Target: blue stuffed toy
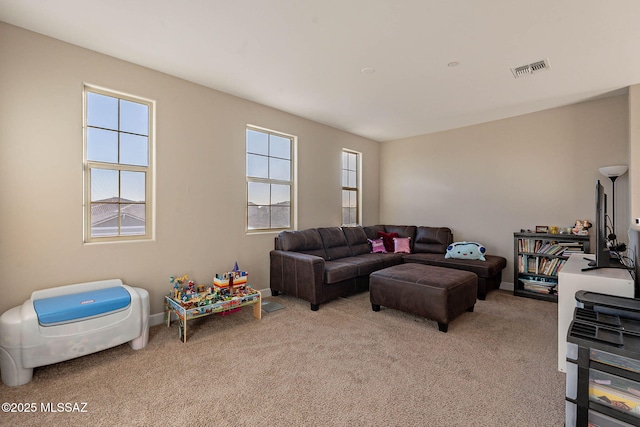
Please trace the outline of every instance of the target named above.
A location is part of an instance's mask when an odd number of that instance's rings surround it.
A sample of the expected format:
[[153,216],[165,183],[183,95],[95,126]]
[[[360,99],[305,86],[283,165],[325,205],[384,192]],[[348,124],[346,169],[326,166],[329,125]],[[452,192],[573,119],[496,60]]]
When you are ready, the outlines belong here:
[[457,242],[453,243],[447,247],[445,258],[470,259],[486,261],[484,255],[486,251],[486,248],[480,244],[476,242],[468,242]]

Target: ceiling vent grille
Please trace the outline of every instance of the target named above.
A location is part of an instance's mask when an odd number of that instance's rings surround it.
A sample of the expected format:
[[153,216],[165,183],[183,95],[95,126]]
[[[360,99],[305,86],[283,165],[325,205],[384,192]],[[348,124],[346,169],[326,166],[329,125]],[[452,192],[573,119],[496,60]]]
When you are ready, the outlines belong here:
[[533,63],[513,68],[511,70],[513,74],[515,79],[531,74],[533,74],[550,69],[548,58],[544,60],[538,61]]

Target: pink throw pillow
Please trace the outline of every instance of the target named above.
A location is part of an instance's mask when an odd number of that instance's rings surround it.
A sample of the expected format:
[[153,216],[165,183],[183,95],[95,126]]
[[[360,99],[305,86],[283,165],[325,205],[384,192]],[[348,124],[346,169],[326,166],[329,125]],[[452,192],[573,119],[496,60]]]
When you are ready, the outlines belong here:
[[394,253],[410,253],[410,238],[401,238],[395,237],[397,238],[393,238],[394,246]]
[[371,253],[387,253],[386,249],[385,248],[384,243],[382,238],[381,238],[373,240],[369,239],[368,240],[371,245],[372,249]]

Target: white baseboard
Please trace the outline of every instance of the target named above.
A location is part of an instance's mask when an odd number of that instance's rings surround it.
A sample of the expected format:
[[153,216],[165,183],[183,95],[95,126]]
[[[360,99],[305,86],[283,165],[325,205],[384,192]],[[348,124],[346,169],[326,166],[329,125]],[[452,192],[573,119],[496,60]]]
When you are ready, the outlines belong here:
[[[150,315],[149,326],[155,326],[163,324],[165,320],[164,319],[164,312],[160,312],[162,313],[158,313]],[[262,296],[266,298],[267,297],[271,296],[271,292],[270,288],[266,288],[266,289],[259,290]],[[176,319],[174,314],[172,314],[172,320]],[[164,301],[164,296],[163,299]]]
[[164,323],[164,313],[156,313],[158,314],[154,314],[150,315],[150,318],[149,323],[150,327],[160,325]]
[[514,283],[506,282],[501,282],[499,289],[504,290],[513,291],[514,289]]
[[271,289],[269,288],[259,290],[260,294],[261,293],[262,298],[270,297],[271,295]]

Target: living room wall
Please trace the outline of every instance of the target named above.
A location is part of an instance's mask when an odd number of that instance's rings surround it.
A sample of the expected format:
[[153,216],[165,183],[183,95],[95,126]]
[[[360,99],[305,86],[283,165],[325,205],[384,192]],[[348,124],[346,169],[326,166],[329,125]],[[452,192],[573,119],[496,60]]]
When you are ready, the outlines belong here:
[[[341,150],[347,148],[361,152],[363,164],[363,223],[376,224],[379,218],[379,143],[142,67],[12,26],[0,22],[0,195],[0,269],[2,273],[0,313],[25,301],[33,291],[54,286],[111,278],[121,278],[124,282],[150,290],[152,315],[163,311],[163,297],[169,290],[169,276],[188,274],[199,283],[210,283],[214,274],[232,268],[235,261],[250,273],[251,283],[257,289],[269,288],[269,251],[273,246],[274,233],[247,235],[245,231],[245,126],[251,124],[298,136],[298,227],[339,226],[341,221]],[[83,82],[156,100],[155,241],[83,245],[82,96]]]
[[[516,117],[453,130],[383,143],[381,151],[381,223],[447,226],[453,230],[455,240],[477,241],[485,245],[489,253],[507,257],[508,265],[503,274],[503,288],[513,285],[513,232],[523,229],[535,229],[536,225],[570,226],[578,219],[595,219],[595,180],[601,179],[611,200],[611,181],[598,172],[599,167],[616,164],[629,164],[629,115],[626,95],[619,95]],[[616,228],[620,239],[626,242],[629,225],[629,208],[628,173],[616,180]]]

